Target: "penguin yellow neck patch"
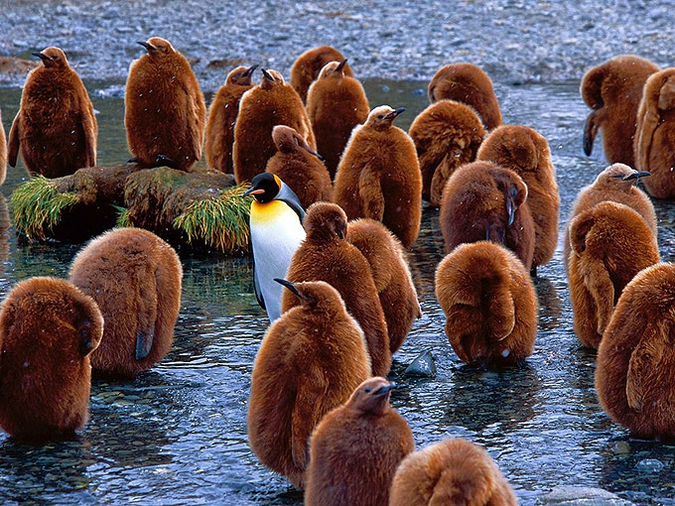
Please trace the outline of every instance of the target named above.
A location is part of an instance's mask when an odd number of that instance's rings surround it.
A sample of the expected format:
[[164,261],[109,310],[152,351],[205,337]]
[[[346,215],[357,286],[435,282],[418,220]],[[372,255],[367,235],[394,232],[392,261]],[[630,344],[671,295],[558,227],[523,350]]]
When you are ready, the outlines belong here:
[[261,203],[254,200],[252,203],[251,208],[250,219],[252,223],[260,223],[275,220],[284,220],[291,219],[298,220],[297,214],[284,202],[276,199],[266,203]]

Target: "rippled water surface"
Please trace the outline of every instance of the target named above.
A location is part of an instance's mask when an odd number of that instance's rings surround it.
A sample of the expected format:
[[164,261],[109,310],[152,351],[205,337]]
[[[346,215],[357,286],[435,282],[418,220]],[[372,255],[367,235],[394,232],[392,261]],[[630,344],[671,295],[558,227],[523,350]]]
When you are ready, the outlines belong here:
[[[250,259],[183,255],[184,275],[182,306],[173,347],[167,359],[132,382],[93,382],[90,420],[77,441],[35,447],[19,445],[0,434],[0,502],[10,504],[30,501],[51,503],[276,504],[301,504],[303,498],[281,477],[262,467],[247,445],[246,414],[252,364],[268,320],[254,300]],[[411,266],[424,313],[395,357],[391,376],[406,387],[394,393],[392,403],[411,425],[418,449],[447,436],[464,436],[485,446],[512,483],[521,504],[533,504],[556,485],[597,486],[639,504],[675,504],[675,446],[631,439],[627,431],[614,424],[601,410],[593,388],[594,354],[581,348],[573,331],[571,306],[559,247],[551,264],[541,267],[535,280],[541,307],[536,348],[525,368],[499,373],[468,370],[454,354],[443,332],[444,316],[434,297],[433,274],[443,252],[437,212],[425,209],[421,236],[411,250]],[[577,191],[606,166],[598,143],[591,159],[582,155],[582,132],[587,110],[579,96],[577,83],[558,85],[495,86],[506,122],[531,126],[549,139],[561,194],[561,229]],[[0,201],[0,291],[3,297],[15,282],[36,275],[66,276],[70,262],[80,245],[18,243],[13,227],[7,231],[6,202]],[[123,101],[95,91],[103,86],[93,85],[91,89],[99,116],[99,164],[111,164],[128,159],[123,127]],[[405,128],[426,105],[425,83],[371,81],[364,83],[372,105],[384,103],[409,109],[396,123]],[[675,206],[657,201],[660,248],[665,261],[673,257]],[[437,376],[432,379],[408,379],[401,376],[406,365],[424,349],[431,349],[437,363]],[[6,132],[19,104],[20,90],[0,89],[0,100]],[[5,197],[26,178],[22,168],[9,170],[8,181],[1,190]]]

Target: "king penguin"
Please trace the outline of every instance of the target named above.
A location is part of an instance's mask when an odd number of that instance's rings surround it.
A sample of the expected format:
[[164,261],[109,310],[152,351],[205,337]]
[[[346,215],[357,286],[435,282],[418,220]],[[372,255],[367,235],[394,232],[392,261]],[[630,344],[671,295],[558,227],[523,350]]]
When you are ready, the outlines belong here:
[[250,218],[250,227],[254,264],[254,284],[256,297],[261,306],[266,309],[270,322],[276,320],[281,314],[282,285],[274,281],[275,278],[286,279],[286,273],[294,253],[305,238],[305,231],[302,224],[305,213],[296,194],[276,175],[269,173],[261,173],[252,178],[252,185],[243,195],[253,195],[254,199],[251,205]]

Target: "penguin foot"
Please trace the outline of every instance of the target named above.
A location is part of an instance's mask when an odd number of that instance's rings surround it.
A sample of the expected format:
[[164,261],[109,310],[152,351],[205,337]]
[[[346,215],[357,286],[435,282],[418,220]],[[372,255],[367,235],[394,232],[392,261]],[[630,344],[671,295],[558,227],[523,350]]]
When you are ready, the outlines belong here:
[[175,161],[167,156],[162,154],[158,154],[156,158],[156,166],[166,166],[178,170],[183,170]]

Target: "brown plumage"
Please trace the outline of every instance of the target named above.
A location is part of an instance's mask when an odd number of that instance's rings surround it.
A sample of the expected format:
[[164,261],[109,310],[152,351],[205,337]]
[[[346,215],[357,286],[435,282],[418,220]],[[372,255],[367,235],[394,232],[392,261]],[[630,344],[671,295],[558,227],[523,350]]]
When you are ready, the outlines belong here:
[[2,127],[2,119],[0,114],[0,132],[0,185],[2,185],[6,179],[7,165],[7,146],[5,132],[4,127]]
[[637,130],[635,142],[635,165],[638,169],[651,172],[652,176],[644,181],[645,188],[649,194],[656,198],[673,198],[675,194],[675,177],[671,169],[675,162],[673,154],[675,150],[675,68],[669,68],[653,74],[646,81],[637,116]]
[[248,68],[243,66],[237,67],[228,74],[225,84],[219,88],[214,97],[209,109],[206,127],[204,151],[205,159],[208,166],[225,173],[234,173],[232,156],[234,139],[234,127],[238,112],[241,98],[244,93],[253,87],[251,76],[257,65]]
[[502,117],[498,101],[494,92],[493,83],[487,74],[477,66],[467,63],[458,63],[445,66],[438,70],[432,79],[428,87],[428,97],[431,104],[443,99],[450,99],[467,104],[477,112],[487,130],[490,130],[502,124]]
[[529,272],[531,268],[534,247],[535,233],[534,224],[527,201],[527,187],[520,176],[510,169],[506,169],[491,162],[478,161],[459,167],[446,183],[440,208],[439,219],[447,253],[461,243],[481,241],[487,239],[504,245],[515,253]]
[[286,125],[296,130],[312,149],[316,149],[315,138],[304,106],[297,93],[290,85],[286,84],[282,75],[278,71],[262,69],[263,77],[261,83],[248,91],[241,98],[238,115],[235,124],[233,154],[234,172],[237,182],[251,181],[253,177],[264,169],[268,160],[277,152],[271,135],[274,125]]
[[345,211],[349,219],[369,218],[382,222],[400,239],[405,248],[409,248],[415,241],[419,233],[421,218],[421,200],[422,182],[418,159],[413,141],[404,131],[392,125],[394,118],[406,109],[395,110],[386,105],[374,108],[369,114],[365,124],[355,128],[346,147],[334,180],[335,200]]
[[569,225],[573,218],[584,211],[590,209],[600,202],[607,201],[612,201],[625,204],[639,213],[655,236],[657,235],[657,220],[653,204],[648,196],[635,185],[639,178],[649,176],[648,173],[637,171],[624,164],[617,163],[607,167],[598,175],[593,183],[581,189],[574,202],[565,228],[564,239],[563,259],[567,269],[569,262],[570,245],[569,238]]
[[636,117],[645,82],[650,75],[659,71],[659,67],[645,59],[631,55],[621,55],[612,58],[602,64],[587,71],[581,80],[580,93],[585,103],[593,110],[586,120],[584,131],[584,150],[587,156],[591,154],[595,137],[599,129],[602,128],[603,150],[606,159],[610,164],[620,162],[635,168],[633,144],[636,133]]
[[28,74],[22,95],[20,108],[11,126],[8,143],[8,162],[12,167],[16,166],[19,149],[25,166],[31,175],[41,174],[46,177],[53,178],[71,174],[80,168],[95,166],[98,128],[93,106],[84,85],[76,72],[71,68],[63,51],[56,47],[49,47],[38,53],[32,53],[42,59],[42,64]]
[[103,331],[103,318],[95,302],[66,280],[46,277],[36,277],[18,283],[9,293],[3,304],[0,316],[0,427],[14,437],[38,441],[54,438],[72,437],[75,430],[82,428],[87,420],[91,378],[89,355],[98,345]]
[[347,401],[356,387],[370,376],[370,361],[363,333],[356,321],[347,311],[340,294],[328,283],[318,281],[299,283],[284,283],[301,304],[290,309],[270,326],[261,344],[254,364],[251,382],[251,393],[248,406],[248,430],[249,444],[262,463],[287,477],[295,487],[302,490],[305,482],[305,472],[308,462],[308,443],[312,431],[326,413]]
[[574,330],[584,346],[597,349],[623,289],[639,271],[660,261],[656,237],[639,214],[626,205],[608,201],[602,202],[578,215],[571,221],[569,229],[571,248],[568,267],[570,297],[574,314]]
[[325,159],[331,178],[335,175],[341,156],[352,132],[354,127],[365,122],[370,111],[369,104],[363,87],[359,81],[345,74],[344,68],[346,60],[340,62],[334,61],[328,63],[322,68],[317,80],[310,86],[307,97],[307,112],[316,138],[317,150]]
[[453,349],[462,361],[470,365],[478,365],[490,368],[518,365],[532,353],[537,331],[537,299],[533,284],[528,272],[517,257],[501,245],[486,241],[461,244],[442,260],[437,268],[435,278],[436,296],[447,318],[445,330]]
[[[312,83],[318,76],[321,70],[328,62],[335,61],[341,61],[345,59],[341,52],[334,48],[329,46],[319,46],[306,51],[297,58],[292,67],[290,73],[290,84],[300,97],[303,103],[307,102],[308,89]],[[346,76],[353,77],[353,73],[349,65],[350,64],[346,64],[343,71]]]
[[598,397],[603,408],[615,421],[630,429],[632,436],[641,439],[648,438],[675,439],[675,357],[673,353],[672,339],[674,326],[673,309],[675,302],[675,265],[668,263],[661,263],[642,270],[624,289],[598,349],[595,382]]
[[462,103],[450,100],[439,100],[429,106],[417,116],[410,127],[409,132],[415,144],[419,160],[423,184],[422,197],[436,207],[440,205],[443,189],[448,178],[460,165],[474,161],[479,147],[486,133],[479,117],[472,108]]
[[94,239],[78,253],[71,266],[70,281],[97,302],[105,319],[104,333],[101,345],[91,358],[93,370],[106,374],[132,378],[166,356],[173,341],[173,332],[180,308],[182,269],[178,256],[171,246],[151,232],[137,228],[122,228],[109,231]]
[[326,167],[317,154],[295,130],[285,125],[278,125],[273,128],[272,138],[277,151],[267,162],[266,171],[275,174],[295,192],[303,208],[307,209],[311,204],[317,201],[333,201],[333,190],[331,178]]
[[365,218],[349,221],[347,228],[346,239],[358,248],[369,263],[386,321],[389,335],[389,348],[392,354],[397,351],[410,331],[415,319],[421,317],[421,309],[408,264],[406,253],[400,241],[381,223],[370,219]]
[[387,506],[392,479],[401,460],[415,449],[411,430],[407,423],[389,404],[390,389],[395,386],[382,377],[373,377],[359,385],[346,403],[327,414],[313,432],[310,443],[310,461],[307,473],[305,504],[309,506],[338,505],[362,506]]
[[546,139],[532,128],[518,125],[503,125],[494,129],[479,147],[476,159],[490,161],[516,172],[523,180],[528,187],[527,202],[535,225],[535,241],[532,265],[533,269],[548,262],[552,257],[558,242],[558,220],[560,200],[555,170],[552,164],[549,145]]
[[463,438],[449,438],[410,454],[402,461],[396,472],[392,485],[389,506],[469,505],[474,506],[496,505],[503,506],[517,506],[517,500],[510,485],[489,454],[481,447]]
[[176,169],[189,171],[201,157],[205,131],[206,109],[204,98],[196,77],[187,59],[172,47],[168,41],[158,37],[152,37],[146,42],[139,42],[148,52],[131,63],[125,91],[125,124],[128,148],[138,163],[148,167],[167,165]]
[[[294,282],[323,280],[335,287],[344,299],[348,311],[357,321],[364,331],[372,364],[373,374],[384,376],[390,371],[391,355],[386,321],[368,261],[358,249],[346,240],[347,220],[344,212],[339,206],[329,203],[318,202],[309,207],[303,224],[307,233],[306,239],[295,252],[288,269],[287,280]],[[299,303],[296,298],[286,291],[282,297],[282,313]]]

